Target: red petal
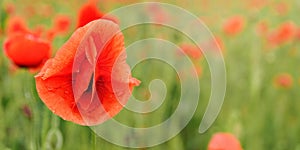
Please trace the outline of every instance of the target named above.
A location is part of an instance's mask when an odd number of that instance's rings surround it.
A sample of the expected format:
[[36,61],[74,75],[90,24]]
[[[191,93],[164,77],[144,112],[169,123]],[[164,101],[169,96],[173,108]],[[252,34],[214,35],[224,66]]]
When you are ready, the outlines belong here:
[[[126,62],[126,55],[123,40],[123,36],[117,25],[110,21],[102,20],[98,20],[92,22],[76,31],[57,53],[55,57],[47,62],[43,69],[36,77],[38,91],[41,98],[46,105],[56,114],[67,120],[84,125],[93,125],[98,124],[110,118],[118,113],[123,107],[117,99],[121,98],[120,102],[126,102],[131,92],[130,88],[139,83],[137,80],[131,79],[130,69]],[[112,83],[117,83],[116,91],[112,87]]]

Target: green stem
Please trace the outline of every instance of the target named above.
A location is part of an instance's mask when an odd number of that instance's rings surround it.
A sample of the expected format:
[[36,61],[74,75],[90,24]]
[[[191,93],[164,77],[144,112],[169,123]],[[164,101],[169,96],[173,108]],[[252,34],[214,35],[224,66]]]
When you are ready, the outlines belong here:
[[27,70],[22,70],[22,75],[24,78],[23,86],[23,90],[24,98],[27,100],[32,112],[32,118],[30,128],[31,133],[30,136],[30,146],[29,144],[30,149],[34,150],[39,149],[38,142],[38,126],[39,116],[37,104],[36,105],[34,97],[32,94],[32,89],[33,78],[32,74],[28,73]]
[[93,150],[96,150],[97,148],[97,137],[96,133],[92,132],[92,140],[93,144],[92,142],[93,148]]
[[44,108],[43,111],[43,116],[42,114],[43,118],[42,124],[41,135],[41,141],[43,141],[42,148],[45,149],[46,149],[46,144],[45,146],[47,135],[47,134],[49,127],[49,115],[48,110]]

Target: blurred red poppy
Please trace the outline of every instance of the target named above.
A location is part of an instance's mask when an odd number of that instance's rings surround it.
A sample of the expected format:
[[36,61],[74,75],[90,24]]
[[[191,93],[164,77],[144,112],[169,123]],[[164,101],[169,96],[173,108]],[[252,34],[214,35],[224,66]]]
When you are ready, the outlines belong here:
[[293,84],[293,79],[291,75],[287,73],[283,73],[278,75],[275,77],[275,86],[288,89],[289,88],[291,88]]
[[289,8],[286,2],[280,2],[276,4],[275,3],[275,8],[276,12],[280,15],[286,15],[288,13],[289,9]]
[[110,20],[116,23],[118,23],[118,20],[115,18],[111,16],[105,16],[105,14],[98,10],[97,5],[96,7],[97,1],[98,0],[90,0],[80,8],[78,16],[77,24],[77,28],[81,27],[92,21],[100,18]]
[[54,29],[59,33],[66,33],[70,28],[71,23],[71,19],[67,16],[63,15],[59,15],[55,17],[54,20]]
[[6,13],[10,15],[14,14],[15,12],[15,5],[12,3],[8,3],[4,6],[6,7],[4,8]]
[[209,40],[204,43],[203,42],[203,47],[207,50],[215,52],[217,52],[221,51],[223,53],[225,52],[225,48],[223,42],[221,38],[217,36],[215,36],[214,39]]
[[29,31],[29,29],[28,29],[24,19],[20,17],[16,16],[12,16],[14,17],[10,17],[8,20],[7,27],[6,31],[8,36],[13,34],[16,33],[20,33],[18,32],[24,33],[28,33]]
[[67,42],[59,49],[54,58],[47,61],[39,74],[35,77],[36,81],[36,86],[39,96],[51,111],[66,120],[82,125],[96,125],[116,115],[123,107],[123,105],[129,97],[134,86],[138,85],[139,81],[131,77],[129,67],[126,63],[126,55],[123,36],[116,24],[110,21],[101,19],[92,22],[76,30]]
[[239,141],[235,136],[230,133],[217,133],[216,135],[215,133],[209,143],[208,148],[208,150],[242,150],[242,148]]
[[50,41],[53,41],[57,34],[56,30],[52,29],[48,30],[47,30],[45,34],[45,38]]
[[21,34],[19,33],[26,34],[31,34],[35,36],[36,37],[42,37],[44,32],[45,32],[45,28],[44,26],[40,24],[35,26],[36,27],[32,30],[27,27],[27,24],[23,18],[19,16],[12,16],[11,18],[10,16],[8,20],[6,32],[8,37],[15,34]]
[[300,40],[300,28],[298,28],[296,34],[296,39],[299,40]]
[[180,46],[181,50],[191,58],[196,59],[198,59],[202,57],[202,53],[200,48],[195,45],[189,44],[181,44]]
[[241,16],[234,16],[230,18],[226,20],[226,21],[223,26],[223,30],[226,34],[231,35],[235,35],[241,32],[243,29],[245,25],[245,21],[243,17]]
[[54,20],[54,24],[53,27],[45,32],[45,38],[50,41],[53,41],[56,36],[58,35],[62,35],[66,34],[69,30],[71,25],[71,19],[67,16],[61,15],[57,15],[59,16],[55,16]]
[[[201,46],[204,46],[201,48],[205,48],[203,50],[209,51],[212,52],[218,52],[220,51],[224,53],[224,45],[221,38],[217,37],[214,38],[214,39],[203,42]],[[203,51],[196,45],[184,43],[180,45],[181,50],[191,58],[196,59],[194,60],[202,58],[203,54],[202,53]]]
[[5,53],[11,61],[15,64],[20,67],[34,68],[38,67],[44,63],[50,56],[51,50],[51,44],[47,41],[43,40],[40,38],[32,34],[28,33],[16,33],[12,35],[8,37],[8,38],[4,43],[4,49]]
[[282,44],[286,42],[290,41],[295,37],[297,30],[295,24],[292,22],[284,22],[286,23],[282,23],[277,30],[274,31],[269,34],[268,41],[271,43],[269,44],[275,45]]
[[[217,36],[215,38],[217,45],[216,44],[212,44],[214,48],[212,49],[219,49],[224,53],[225,52],[225,48],[222,38],[221,38]],[[215,47],[218,46],[218,48]]]
[[160,5],[156,4],[152,4],[147,7],[147,11],[153,22],[154,21],[155,23],[162,24],[167,23],[169,20],[170,15],[169,17],[169,15]]

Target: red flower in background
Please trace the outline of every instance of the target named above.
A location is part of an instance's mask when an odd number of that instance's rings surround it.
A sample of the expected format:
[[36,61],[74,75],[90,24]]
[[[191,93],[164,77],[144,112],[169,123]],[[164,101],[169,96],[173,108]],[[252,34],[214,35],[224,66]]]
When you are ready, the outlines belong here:
[[[36,77],[36,86],[39,96],[51,111],[66,120],[83,125],[96,125],[116,115],[123,107],[120,103],[125,103],[129,97],[134,86],[138,85],[139,81],[131,77],[129,67],[126,63],[126,55],[123,36],[117,25],[110,21],[104,20],[96,20],[83,27],[77,29],[66,43],[57,51],[56,55],[53,59],[49,59],[44,66],[41,71]],[[109,41],[106,43],[102,42]]]
[[221,38],[217,36],[215,36],[214,39],[212,39],[203,43],[203,47],[207,50],[215,52],[221,51],[223,55],[225,51],[225,49],[224,44]]
[[44,63],[50,56],[51,50],[51,46],[49,42],[45,41],[34,35],[29,33],[14,33],[16,34],[10,36],[4,43],[4,49],[5,53],[11,61],[15,64],[20,67],[34,68],[38,67]]
[[299,40],[300,40],[300,28],[298,28],[296,34],[296,39]]
[[280,2],[276,4],[275,5],[275,9],[279,15],[286,15],[288,13],[289,9],[289,8],[286,2]]
[[16,16],[12,16],[14,17],[9,18],[6,32],[8,36],[6,40],[3,45],[3,48],[7,56],[13,63],[19,67],[23,67],[36,69],[37,68],[43,65],[44,62],[49,58],[50,58],[51,52],[51,43],[48,41],[41,38],[41,33],[43,30],[42,28],[38,28],[37,27],[35,31],[30,31],[30,30],[27,26],[24,19],[20,17]]
[[[212,52],[218,52],[220,51],[224,53],[224,45],[221,38],[217,37],[214,38],[214,39],[203,42],[201,46],[202,46],[203,50],[209,51]],[[203,54],[202,55],[202,50],[196,45],[184,43],[179,46],[183,52],[189,56],[189,57],[194,59],[198,59],[202,58]]]
[[208,150],[242,150],[242,148],[238,139],[233,135],[229,133],[217,133],[216,135],[215,133],[209,143],[208,148]]
[[229,35],[235,35],[241,32],[243,29],[245,25],[245,21],[243,17],[241,16],[234,16],[230,18],[226,20],[226,21],[223,26],[223,29],[224,33],[228,34]]
[[275,84],[277,87],[286,88],[287,88],[287,89],[292,87],[293,83],[293,79],[291,75],[287,73],[282,73],[284,74],[281,74],[275,77]]
[[14,14],[15,12],[15,8],[14,4],[10,3],[8,3],[4,6],[6,7],[4,8],[6,13],[10,15]]
[[113,17],[109,16],[105,16],[105,14],[98,10],[97,5],[96,7],[97,1],[98,0],[90,0],[80,8],[78,16],[77,24],[77,28],[81,27],[85,25],[94,20],[101,19],[99,18],[110,20],[116,23],[118,23],[117,19]]
[[67,16],[61,15],[59,15],[55,17],[54,20],[54,30],[56,30],[56,32],[62,33],[66,33],[70,28],[71,23],[71,19]]
[[7,24],[7,28],[6,31],[8,36],[9,36],[15,33],[28,33],[29,31],[29,29],[28,29],[26,24],[23,18],[16,16],[12,16],[14,17],[10,17]]
[[54,17],[53,27],[47,30],[43,25],[38,25],[34,28],[36,29],[31,30],[28,28],[24,19],[18,16],[14,16],[9,18],[7,26],[8,26],[6,31],[8,36],[12,35],[16,33],[24,33],[33,34],[38,37],[47,39],[49,41],[53,41],[54,38],[58,35],[62,35],[67,33],[67,32],[70,28],[71,24],[71,20],[68,16],[62,15],[58,15]]
[[67,33],[68,33],[69,30],[71,25],[71,20],[68,16],[62,15],[57,15],[56,17],[55,15],[53,27],[45,32],[45,38],[50,41],[53,41],[55,37],[59,35],[63,35]]
[[154,23],[162,24],[167,23],[169,20],[170,15],[169,17],[169,15],[160,5],[156,4],[152,4],[147,7],[147,8],[149,16],[151,16],[152,21],[156,22]]
[[[220,48],[222,52],[226,51],[225,50],[225,47],[223,41],[220,37],[216,36],[218,37],[215,37],[216,43],[219,45],[217,45],[219,48],[215,48],[215,49],[219,49]],[[214,44],[213,44],[214,48],[216,45]]]
[[271,43],[269,44],[275,45],[282,44],[291,40],[295,37],[297,30],[295,24],[292,22],[286,22],[282,24],[281,24],[279,28],[278,29],[274,31],[269,34],[268,41]]
[[84,5],[80,8],[78,16],[78,20],[77,27],[81,27],[94,20],[99,19],[103,16],[104,16],[104,14],[98,10],[97,5],[96,7],[96,3],[88,2],[88,3]]
[[196,59],[200,59],[202,57],[202,53],[200,48],[197,48],[199,47],[191,44],[183,44],[181,45],[180,46],[181,50],[191,58]]

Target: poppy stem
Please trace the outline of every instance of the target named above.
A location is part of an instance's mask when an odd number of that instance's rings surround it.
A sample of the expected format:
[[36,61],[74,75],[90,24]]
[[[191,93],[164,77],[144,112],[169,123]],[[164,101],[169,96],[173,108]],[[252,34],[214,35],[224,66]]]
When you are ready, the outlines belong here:
[[41,141],[43,141],[42,146],[43,149],[46,149],[45,143],[46,139],[47,131],[49,128],[50,123],[49,122],[49,112],[44,106],[43,108],[43,112],[42,117],[43,117],[42,121],[41,134]]
[[96,150],[97,148],[97,137],[96,133],[92,132],[92,140],[93,150]]
[[22,88],[24,98],[29,106],[30,110],[30,116],[32,115],[32,119],[30,122],[29,131],[31,132],[30,135],[29,139],[28,139],[30,144],[29,145],[29,149],[34,149],[32,150],[40,149],[40,145],[39,141],[40,137],[39,129],[39,123],[40,119],[39,110],[38,104],[36,102],[36,98],[34,95],[34,79],[31,73],[30,73],[26,70],[19,70],[21,71],[21,75],[23,79],[22,81],[23,83],[23,90]]

